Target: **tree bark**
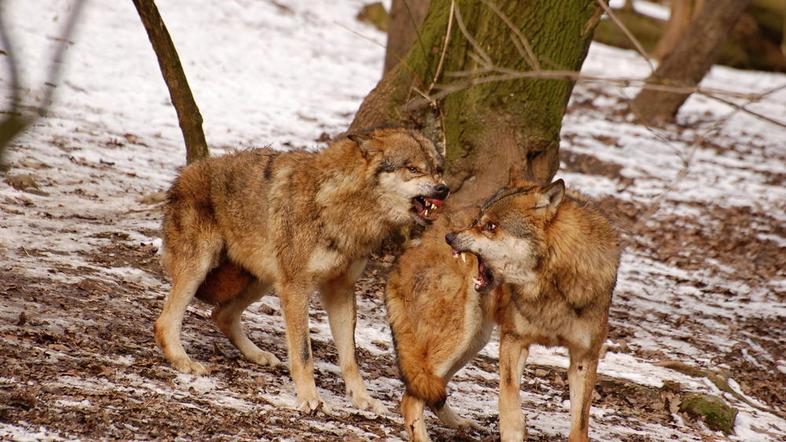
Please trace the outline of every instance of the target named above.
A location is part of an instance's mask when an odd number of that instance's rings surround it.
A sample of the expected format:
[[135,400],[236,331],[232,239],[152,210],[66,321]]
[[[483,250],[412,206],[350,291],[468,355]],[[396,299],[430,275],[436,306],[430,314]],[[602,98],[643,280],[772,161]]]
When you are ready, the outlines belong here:
[[[421,129],[446,151],[448,183],[455,192],[452,198],[454,204],[476,202],[507,183],[511,171],[538,182],[549,182],[559,166],[558,152],[561,123],[573,85],[572,81],[547,79],[517,79],[476,85],[449,94],[431,106],[412,107],[415,102],[422,101],[422,93],[431,94],[442,85],[456,84],[456,78],[449,73],[478,72],[478,58],[469,54],[478,52],[462,32],[455,14],[452,20],[451,32],[445,46],[445,36],[450,18],[451,0],[432,0],[428,14],[420,30],[421,44],[414,44],[403,61],[390,70],[364,100],[351,125],[350,131],[388,124],[403,125]],[[497,0],[493,4],[526,39],[542,68],[579,71],[586,55],[594,29],[600,17],[600,11],[595,0],[538,0],[523,2],[512,0]],[[469,34],[498,67],[521,71],[533,69],[533,63],[525,60],[512,40],[516,35],[485,1],[456,0],[455,5]]]
[[[648,81],[652,83],[680,86],[696,86],[703,78],[713,65],[723,44],[726,40],[731,30],[750,0],[716,0],[709,6],[704,8],[694,20],[683,38],[670,54],[666,56]],[[643,122],[649,124],[660,124],[672,121],[680,108],[690,94],[643,89],[637,96],[632,104],[634,110]]]
[[387,41],[384,68],[385,74],[403,59],[413,44],[417,41],[418,29],[423,22],[429,9],[430,0],[392,0],[389,26],[387,36]]
[[203,119],[194,99],[173,42],[153,0],[132,0],[135,6],[147,33],[157,58],[160,68],[178,117],[179,125],[183,134],[187,153],[186,157],[189,164],[197,160],[208,157],[209,153],[202,126]]

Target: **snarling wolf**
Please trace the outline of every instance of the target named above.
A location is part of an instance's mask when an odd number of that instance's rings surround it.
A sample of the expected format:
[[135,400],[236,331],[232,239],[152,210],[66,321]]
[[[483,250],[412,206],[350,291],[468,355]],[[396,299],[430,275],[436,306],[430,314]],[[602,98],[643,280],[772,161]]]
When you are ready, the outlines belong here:
[[[488,342],[494,322],[500,325],[500,428],[502,441],[520,441],[526,437],[524,418],[520,408],[519,387],[529,347],[532,343],[568,347],[570,358],[568,377],[570,387],[571,423],[570,441],[588,441],[589,410],[601,348],[607,334],[609,308],[616,279],[620,253],[616,231],[603,215],[578,196],[567,196],[562,179],[546,186],[531,185],[500,191],[483,205],[476,219],[469,227],[446,233],[443,245],[439,236],[446,230],[442,223],[424,238],[422,244],[407,251],[401,259],[401,269],[392,275],[388,286],[387,301],[399,364],[406,387],[401,407],[412,440],[428,440],[423,414],[424,405],[430,406],[442,421],[451,426],[468,424],[452,412],[446,403],[446,382]],[[431,256],[432,268],[420,271],[407,267],[412,258]]]
[[187,306],[195,297],[214,305],[212,316],[218,327],[248,360],[264,365],[280,365],[278,357],[255,346],[240,327],[242,311],[273,289],[280,298],[285,324],[290,373],[295,383],[298,406],[302,411],[330,410],[317,392],[313,375],[314,366],[308,328],[308,308],[311,295],[318,290],[328,317],[348,395],[356,407],[384,411],[383,405],[368,395],[356,363],[354,335],[356,320],[356,304],[353,285],[364,269],[368,254],[391,232],[411,222],[429,223],[450,191],[441,179],[443,159],[432,143],[417,132],[403,129],[380,129],[339,139],[320,152],[279,152],[268,149],[249,150],[197,162],[185,168],[170,188],[164,211],[163,232],[163,263],[172,280],[172,287],[155,326],[155,339],[168,361],[179,371],[202,374],[207,368],[187,356],[180,339],[182,321]]

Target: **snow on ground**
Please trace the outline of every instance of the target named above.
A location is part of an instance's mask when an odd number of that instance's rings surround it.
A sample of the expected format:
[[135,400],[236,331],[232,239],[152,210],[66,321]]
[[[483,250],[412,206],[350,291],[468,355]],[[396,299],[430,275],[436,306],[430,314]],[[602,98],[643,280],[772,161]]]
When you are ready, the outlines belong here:
[[[376,259],[358,285],[360,358],[372,394],[384,401],[392,413],[381,417],[353,410],[344,396],[324,312],[315,302],[311,313],[319,390],[338,409],[336,417],[302,416],[293,410],[294,394],[286,370],[264,370],[244,361],[210,323],[206,305],[190,306],[183,333],[189,352],[212,367],[211,376],[195,378],[174,372],[164,362],[152,340],[152,325],[169,285],[157,263],[159,212],[154,193],[165,190],[185,160],[177,121],[148,41],[131,2],[91,2],[68,51],[68,62],[52,113],[15,142],[7,158],[9,175],[31,174],[41,189],[33,194],[0,182],[0,355],[0,437],[14,440],[195,438],[242,439],[397,439],[403,430],[395,405],[400,393],[381,293],[390,260]],[[564,124],[561,175],[570,186],[591,196],[617,219],[626,246],[610,321],[612,328],[594,404],[591,436],[598,440],[781,440],[786,437],[785,398],[786,240],[786,131],[704,98],[691,97],[675,126],[656,130],[634,124],[624,105],[636,90],[581,83],[576,89]],[[325,2],[232,0],[203,3],[197,8],[185,0],[159,0],[159,6],[177,46],[205,122],[205,132],[215,154],[241,146],[318,147],[317,138],[344,130],[361,100],[377,81],[382,65],[384,35],[353,20],[362,1]],[[6,22],[21,56],[25,104],[34,105],[41,99],[43,74],[70,3],[39,0],[8,0]],[[522,388],[530,435],[535,440],[558,440],[568,432],[564,350],[534,348]],[[496,436],[496,342],[492,342],[451,384],[453,406],[489,431],[460,435],[431,421],[430,428],[442,440]],[[716,394],[740,409],[733,436],[724,436],[670,408],[669,395],[676,382],[680,390]],[[286,353],[277,298],[268,297],[247,312],[243,320],[255,341],[284,360]],[[594,44],[584,67],[589,74],[645,77],[648,67],[633,53]],[[717,67],[704,82],[706,86],[758,93],[786,83],[785,75],[738,71]],[[786,122],[786,91],[780,90],[750,108]],[[729,391],[723,391],[705,376],[710,372],[726,375]],[[667,368],[674,361],[706,371],[703,376]]]

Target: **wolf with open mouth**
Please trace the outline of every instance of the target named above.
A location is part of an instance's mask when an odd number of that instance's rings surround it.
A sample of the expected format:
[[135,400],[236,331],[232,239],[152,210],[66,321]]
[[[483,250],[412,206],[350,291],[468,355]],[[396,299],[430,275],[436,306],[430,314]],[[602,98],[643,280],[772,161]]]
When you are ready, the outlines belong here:
[[[568,373],[571,403],[571,424],[570,441],[588,441],[589,410],[601,348],[607,334],[608,312],[615,284],[620,254],[616,232],[606,218],[578,195],[566,195],[562,179],[546,186],[526,185],[503,189],[483,204],[470,226],[457,230],[446,227],[453,214],[445,214],[443,222],[401,257],[399,267],[390,277],[386,299],[400,369],[406,388],[401,409],[411,440],[429,440],[422,411],[428,405],[445,424],[451,427],[473,425],[456,415],[448,406],[446,384],[489,340],[495,324],[500,325],[500,432],[502,441],[521,441],[527,437],[520,405],[519,388],[529,345],[566,346],[570,354]],[[426,261],[432,264],[428,269],[418,269],[417,264]]]
[[363,271],[369,253],[392,232],[412,222],[431,223],[450,191],[441,178],[443,157],[431,142],[418,132],[404,129],[379,129],[340,138],[321,151],[276,152],[270,149],[248,150],[200,161],[187,166],[172,184],[164,210],[163,233],[163,263],[173,283],[155,327],[155,339],[168,361],[179,371],[200,374],[207,372],[204,366],[187,355],[179,337],[186,308],[194,297],[215,306],[212,315],[218,327],[248,360],[264,365],[280,365],[278,357],[257,347],[240,327],[242,311],[273,289],[280,297],[285,326],[290,372],[295,384],[298,408],[308,412],[328,408],[316,391],[308,322],[309,298],[317,290],[328,315],[348,396],[357,407],[383,412],[383,405],[368,395],[356,361],[354,337],[356,318],[353,284]]

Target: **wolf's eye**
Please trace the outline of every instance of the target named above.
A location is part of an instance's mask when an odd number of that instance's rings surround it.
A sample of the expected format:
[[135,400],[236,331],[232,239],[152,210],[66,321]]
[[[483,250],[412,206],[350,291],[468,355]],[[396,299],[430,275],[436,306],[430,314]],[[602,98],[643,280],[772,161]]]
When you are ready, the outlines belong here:
[[420,172],[420,171],[417,167],[411,166],[409,167],[407,167],[407,169],[410,173],[415,174],[421,173]]
[[497,229],[497,225],[493,222],[489,221],[483,226],[483,230],[487,232],[493,232]]

